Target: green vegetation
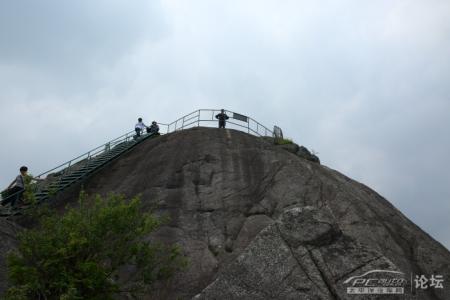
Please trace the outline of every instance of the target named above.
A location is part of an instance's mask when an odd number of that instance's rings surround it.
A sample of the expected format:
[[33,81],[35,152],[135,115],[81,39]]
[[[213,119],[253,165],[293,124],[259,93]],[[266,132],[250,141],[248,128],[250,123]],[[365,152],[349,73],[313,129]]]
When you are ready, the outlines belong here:
[[280,145],[289,144],[293,144],[293,143],[292,139],[288,138],[282,138],[284,139],[279,138],[281,139],[275,139],[275,144]]
[[[32,176],[28,174],[25,178],[24,182],[25,186],[25,190],[23,194],[22,198],[25,204],[33,204],[36,202],[34,193],[37,188],[37,183],[32,180]],[[1,192],[2,199],[6,199],[7,197],[11,195],[10,190],[6,189]]]
[[1,194],[2,199],[6,199],[7,198],[9,194],[7,189],[4,190],[0,192]]
[[25,204],[34,204],[36,203],[35,192],[37,189],[37,184],[36,182],[32,180],[32,175],[28,175],[30,176],[25,176],[25,190],[23,196],[23,200]]
[[[166,246],[158,243],[145,241],[145,237],[159,227],[166,219],[141,211],[141,200],[137,197],[128,201],[121,196],[111,195],[105,198],[98,196],[92,201],[87,201],[86,193],[81,193],[78,208],[67,208],[67,212],[62,217],[55,212],[41,214],[38,227],[20,233],[18,251],[8,255],[8,270],[11,286],[6,294],[6,299],[62,299],[66,300],[85,299],[112,299],[119,294],[126,293],[135,297],[149,290],[155,282],[170,278],[175,272],[185,267],[187,262],[178,246]],[[119,271],[124,268],[134,271],[128,272],[127,281],[123,278],[119,281]]]

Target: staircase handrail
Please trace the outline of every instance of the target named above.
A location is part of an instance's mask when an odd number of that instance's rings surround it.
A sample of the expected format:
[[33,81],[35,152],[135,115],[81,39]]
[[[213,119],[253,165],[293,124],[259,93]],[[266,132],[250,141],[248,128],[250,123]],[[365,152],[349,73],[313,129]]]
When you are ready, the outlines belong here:
[[107,142],[88,151],[76,157],[57,166],[38,175],[35,177],[39,178],[44,177],[42,176],[47,175],[54,171],[66,166],[69,167],[75,162],[79,160],[84,157],[88,158],[88,159],[97,155],[105,151],[97,151],[97,150],[101,149],[105,149],[106,146],[112,147],[114,145],[120,142],[127,141],[130,137],[131,135],[135,133],[135,131],[133,130],[122,135]]

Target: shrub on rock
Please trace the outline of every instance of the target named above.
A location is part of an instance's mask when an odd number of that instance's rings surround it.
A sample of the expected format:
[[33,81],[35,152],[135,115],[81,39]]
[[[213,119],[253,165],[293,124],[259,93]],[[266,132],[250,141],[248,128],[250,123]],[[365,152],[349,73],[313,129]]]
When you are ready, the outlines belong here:
[[[127,201],[123,196],[111,195],[105,198],[96,196],[93,202],[88,202],[85,193],[80,194],[79,207],[70,208],[62,217],[54,212],[41,216],[38,227],[20,233],[18,251],[8,255],[8,268],[11,285],[5,299],[111,299],[118,294],[125,293],[132,295],[142,293],[151,288],[152,284],[168,278],[185,265],[186,261],[177,246],[168,246],[147,241],[143,239],[160,226],[164,219],[153,214],[141,212],[141,202],[137,197]],[[125,267],[134,270],[126,281],[119,277],[120,269]]]

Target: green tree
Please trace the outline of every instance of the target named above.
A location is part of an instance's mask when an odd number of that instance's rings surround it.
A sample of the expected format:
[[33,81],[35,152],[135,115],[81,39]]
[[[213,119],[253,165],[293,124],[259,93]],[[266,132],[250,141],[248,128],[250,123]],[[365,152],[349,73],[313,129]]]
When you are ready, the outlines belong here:
[[37,184],[34,180],[33,182],[33,177],[30,173],[30,175],[25,176],[25,190],[23,196],[23,200],[25,204],[36,204],[35,191],[36,193],[37,188]]
[[[8,269],[11,285],[6,294],[6,299],[63,299],[67,300],[84,299],[112,299],[116,294],[127,293],[136,296],[149,290],[155,282],[169,278],[178,270],[184,267],[187,262],[178,246],[168,246],[154,242],[147,241],[143,238],[159,227],[166,220],[151,213],[142,212],[140,199],[136,197],[127,202],[123,196],[111,195],[105,198],[98,196],[92,201],[87,201],[86,195],[81,193],[78,208],[68,208],[62,217],[55,212],[41,215],[37,228],[26,230],[20,234],[18,251],[8,255]],[[119,279],[119,273],[122,267],[132,271],[127,280]]]

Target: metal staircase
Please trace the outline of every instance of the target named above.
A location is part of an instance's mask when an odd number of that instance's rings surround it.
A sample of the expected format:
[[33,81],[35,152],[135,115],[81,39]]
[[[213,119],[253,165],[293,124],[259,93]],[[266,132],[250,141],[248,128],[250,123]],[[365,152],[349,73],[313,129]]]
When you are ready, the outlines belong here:
[[[32,190],[31,202],[34,204],[39,204],[46,201],[75,183],[86,178],[97,171],[110,162],[137,145],[147,139],[152,138],[158,135],[147,133],[137,137],[135,131],[133,130],[77,157],[50,170],[36,176],[39,181],[32,184],[28,189]],[[169,124],[158,123],[162,128],[163,134],[199,126],[215,126],[217,122],[215,115],[221,111],[217,109],[199,109],[176,120]],[[262,124],[247,116],[230,111],[224,110],[230,116],[230,120],[226,122],[228,127],[249,133],[258,136],[272,136],[273,132]],[[22,213],[23,209],[27,209],[30,205],[25,205],[20,209],[13,210],[0,206],[0,216],[9,216]]]
[[[129,142],[124,142],[116,146],[109,151],[101,154],[85,162],[84,164],[80,165],[76,168],[73,167],[63,171],[57,180],[53,180],[51,183],[47,184],[34,195],[36,203],[41,203],[58,192],[65,189],[74,183],[93,173],[109,162],[113,160],[139,143],[135,141],[127,141]],[[139,142],[145,139],[141,138]]]
[[[41,174],[34,178],[43,180],[33,183],[31,187],[33,191],[31,198],[32,204],[39,204],[48,200],[59,192],[64,190],[73,184],[89,176],[99,170],[104,166],[121,155],[127,152],[140,143],[148,139],[160,135],[150,133],[144,134],[139,137],[133,136],[134,130],[118,138],[113,140],[59,166]],[[18,209],[14,210],[3,207],[0,208],[0,216],[7,216],[20,214],[23,209],[27,209],[31,205],[25,205]]]

